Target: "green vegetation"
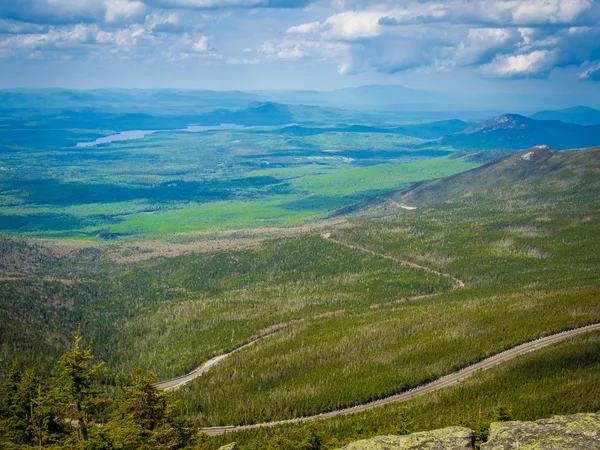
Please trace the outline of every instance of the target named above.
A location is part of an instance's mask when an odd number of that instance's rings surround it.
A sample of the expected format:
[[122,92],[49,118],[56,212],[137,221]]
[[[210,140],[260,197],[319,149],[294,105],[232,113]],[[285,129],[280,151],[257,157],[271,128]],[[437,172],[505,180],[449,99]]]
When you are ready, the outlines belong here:
[[206,425],[234,424],[291,418],[354,405],[401,391],[435,378],[522,342],[599,320],[597,305],[600,293],[597,274],[600,269],[600,260],[593,243],[600,237],[597,224],[600,207],[589,178],[596,168],[585,155],[598,155],[598,149],[574,154],[569,166],[564,160],[560,170],[574,174],[564,183],[560,172],[550,177],[546,172],[527,189],[517,182],[508,184],[476,202],[457,202],[408,212],[381,220],[366,220],[333,232],[334,238],[388,255],[415,262],[459,278],[466,283],[465,289],[407,302],[378,302],[380,306],[295,326],[255,347],[239,352],[182,392],[182,399],[188,410]]
[[276,130],[258,133],[247,131],[224,130],[199,133],[158,133],[139,140],[113,143],[107,146],[13,151],[0,154],[0,231],[30,236],[88,239],[149,236],[202,231],[214,231],[291,226],[324,218],[334,210],[365,198],[402,188],[413,182],[463,171],[477,166],[461,157],[450,160],[446,157],[422,160],[450,153],[413,149],[405,136],[363,133],[330,133],[318,136],[298,137],[278,134]]
[[[557,153],[546,148],[514,155],[491,165],[490,160],[510,152],[470,153],[374,128],[344,127],[332,119],[326,132],[299,127],[157,133],[144,139],[88,148],[66,147],[75,135],[55,136],[46,146],[11,137],[3,142],[0,157],[0,230],[11,235],[0,238],[0,371],[8,374],[2,393],[1,425],[12,444],[85,447],[83,441],[97,442],[99,448],[186,447],[197,426],[244,424],[306,416],[339,409],[407,390],[523,342],[566,329],[600,321],[600,254],[599,149]],[[247,432],[238,436],[244,448],[327,448],[359,437],[469,423],[483,439],[493,415],[523,419],[597,409],[599,333],[593,333],[478,375],[458,387],[400,405],[311,425]],[[188,372],[206,360],[261,337],[259,342],[241,350],[175,393],[178,403],[156,391],[152,372],[160,380]],[[264,111],[285,115],[278,122],[334,112],[283,108],[270,104],[237,111],[217,110],[211,114],[244,123]],[[91,362],[91,350],[65,333],[79,323],[94,342],[101,370]],[[74,133],[94,137],[107,131],[85,127],[85,113]],[[120,123],[153,123],[157,116],[136,117],[134,112]],[[212,448],[228,438],[201,439],[198,448]],[[26,367],[36,367],[39,373],[10,367],[17,355]],[[38,120],[46,131],[57,117]],[[115,386],[131,383],[132,387],[115,394]],[[439,182],[425,180],[456,174]],[[523,397],[533,406],[525,413]],[[59,376],[55,363],[61,354]],[[96,394],[102,385],[110,392]]]
[[[97,353],[113,367],[106,375],[107,381],[122,378],[136,366],[155,371],[162,378],[184,373],[212,356],[237,347],[270,330],[283,329],[259,344],[240,351],[179,392],[183,410],[202,425],[237,424],[294,417],[342,408],[405,390],[525,341],[600,320],[597,306],[600,293],[596,277],[600,264],[594,244],[598,238],[597,222],[600,208],[589,178],[595,169],[592,157],[598,150],[589,150],[560,165],[569,178],[558,172],[503,185],[474,202],[466,200],[407,211],[382,219],[360,219],[329,231],[335,239],[426,266],[465,281],[466,288],[452,291],[452,280],[356,249],[326,241],[309,228],[303,236],[264,241],[258,249],[219,251],[145,260],[115,265],[107,248],[82,249],[67,257],[50,257],[41,246],[29,250],[17,241],[5,241],[12,254],[31,254],[34,261],[50,261],[30,267],[29,278],[4,282],[3,325],[11,347],[3,347],[6,364],[17,349],[41,362],[65,346],[61,331],[74,321],[81,321],[97,344]],[[28,317],[28,331],[38,339],[20,339],[22,317]]]
[[190,449],[199,439],[198,430],[194,425],[177,413],[176,405],[170,396],[159,391],[152,375],[145,376],[139,371],[134,372],[131,385],[125,388],[119,388],[115,397],[100,389],[96,381],[103,364],[94,365],[91,343],[84,347],[79,328],[77,333],[73,334],[74,342],[71,350],[62,355],[58,363],[60,371],[58,378],[45,379],[38,377],[33,369],[24,370],[15,362],[0,389],[0,446],[7,449],[121,449]]
[[[368,412],[316,422],[316,427],[322,441],[334,446],[320,448],[336,448],[353,441],[381,435],[399,434],[436,429],[454,425],[462,425],[478,431],[480,438],[485,439],[490,422],[501,420],[534,420],[560,414],[569,414],[600,411],[600,363],[597,356],[600,351],[600,332],[591,332],[517,358],[487,371],[478,373],[462,382],[459,386],[451,387],[408,402],[388,405]],[[293,441],[302,425],[286,425],[241,432],[214,438],[211,443],[213,450],[228,442],[236,441],[241,450],[265,449],[269,443],[286,439]]]
[[[60,259],[44,254],[44,247],[38,248],[39,255],[34,259],[48,262],[31,269],[32,273],[26,278],[8,280],[0,285],[3,334],[14,347],[3,349],[5,366],[19,349],[28,357],[47,364],[64,348],[63,330],[80,321],[96,343],[99,356],[128,373],[137,365],[165,377],[183,373],[209,357],[244,343],[263,330],[277,324],[321,315],[362,309],[380,301],[444,291],[451,287],[450,280],[415,269],[406,269],[393,262],[347,249],[325,241],[319,237],[301,237],[268,242],[258,250],[237,250],[203,253],[135,263],[119,268],[99,249],[78,250],[70,257]],[[24,252],[35,255],[35,250],[6,239],[4,248],[16,256]],[[23,320],[27,321],[28,339],[21,339]]]

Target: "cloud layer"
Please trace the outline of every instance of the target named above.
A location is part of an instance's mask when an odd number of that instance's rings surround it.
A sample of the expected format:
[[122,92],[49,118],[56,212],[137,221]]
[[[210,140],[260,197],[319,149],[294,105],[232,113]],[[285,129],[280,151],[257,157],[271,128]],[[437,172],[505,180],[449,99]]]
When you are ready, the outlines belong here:
[[459,69],[473,70],[485,77],[504,78],[547,78],[556,68],[577,67],[580,80],[600,81],[600,0],[419,0],[374,2],[363,0],[0,0],[0,60],[46,59],[51,60],[124,58],[142,61],[179,61],[189,59],[221,61],[225,64],[253,64],[310,60],[332,62],[341,75],[371,71],[392,74],[405,71],[448,72]]
[[340,73],[351,73],[373,68],[381,72],[392,73],[410,70],[431,70],[448,71],[458,67],[474,68],[486,76],[508,78],[547,77],[556,67],[577,66],[583,68],[591,64],[582,74],[581,79],[595,79],[597,63],[600,58],[600,6],[594,0],[469,0],[429,1],[424,0],[403,3],[393,2],[362,6],[357,2],[351,9],[333,14],[322,21],[294,25],[288,29],[287,35],[278,42],[270,42],[271,56],[280,57],[280,48],[294,48],[305,57],[331,56],[321,51],[337,44],[340,51],[336,56]]

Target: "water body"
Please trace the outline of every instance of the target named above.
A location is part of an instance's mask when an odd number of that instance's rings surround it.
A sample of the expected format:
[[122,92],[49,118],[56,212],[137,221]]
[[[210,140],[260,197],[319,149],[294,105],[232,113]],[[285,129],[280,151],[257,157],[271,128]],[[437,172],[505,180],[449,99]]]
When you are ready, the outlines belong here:
[[113,135],[102,137],[90,142],[81,142],[77,143],[76,147],[81,148],[91,147],[103,144],[109,144],[113,142],[141,139],[149,135],[159,132],[185,132],[196,133],[209,131],[232,130],[248,130],[273,129],[273,127],[265,126],[246,126],[234,124],[223,124],[216,126],[189,126],[185,129],[169,130],[133,130],[121,132]]
[[90,142],[81,142],[77,143],[76,147],[83,148],[87,147],[91,147],[103,144],[108,144],[112,142],[123,141],[135,139],[141,139],[156,132],[156,130],[132,130],[126,131],[120,133],[99,138],[94,141]]

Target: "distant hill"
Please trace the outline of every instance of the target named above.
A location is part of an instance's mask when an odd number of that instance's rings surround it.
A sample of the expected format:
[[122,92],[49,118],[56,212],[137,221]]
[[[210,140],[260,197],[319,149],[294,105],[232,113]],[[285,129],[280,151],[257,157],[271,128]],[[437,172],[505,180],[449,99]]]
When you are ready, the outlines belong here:
[[452,146],[456,148],[495,148],[524,149],[541,144],[545,144],[557,149],[583,148],[600,145],[600,125],[584,126],[558,121],[537,120],[514,114],[505,114],[469,127],[463,131],[445,137],[439,140],[439,144]]
[[283,128],[277,131],[277,133],[298,136],[311,136],[330,132],[365,133],[401,134],[407,136],[430,140],[439,138],[466,129],[471,124],[458,120],[446,120],[442,121],[388,128],[368,126],[366,125],[354,125],[331,127],[308,127],[296,125]]
[[531,118],[538,120],[556,120],[582,125],[600,125],[600,110],[584,106],[578,106],[560,110],[548,110],[540,111],[532,115]]
[[218,124],[230,123],[241,125],[283,125],[293,123],[294,117],[291,111],[290,106],[271,102],[255,104],[248,108],[238,110],[218,109],[199,117],[198,120],[203,123]]
[[581,150],[560,152],[547,146],[537,146],[485,165],[450,177],[423,182],[388,196],[397,202],[412,206],[435,203],[461,198],[470,198],[488,193],[496,193],[500,190],[513,191],[521,186],[529,191],[537,191],[541,195],[551,188],[554,195],[558,195],[556,191],[567,186],[581,186],[576,189],[582,191],[597,192],[600,187],[600,178],[596,175],[600,167],[600,147]]
[[402,134],[423,139],[436,139],[448,135],[463,131],[473,124],[471,123],[456,119],[449,120],[445,120],[415,125],[404,126],[395,128],[395,131]]
[[545,93],[499,93],[487,92],[485,96],[480,93],[456,92],[441,90],[430,91],[410,88],[400,85],[365,85],[327,91],[305,90],[263,90],[246,92],[264,101],[292,104],[305,104],[365,110],[394,111],[394,112],[411,111],[413,118],[417,112],[430,111],[454,111],[456,115],[461,112],[490,110],[501,111],[528,111],[542,109],[557,109],[570,105],[574,102],[583,102],[597,107],[600,103],[600,92],[592,91],[584,94],[579,94],[556,92],[550,97]]
[[434,92],[412,89],[399,85],[366,85],[364,86],[343,88],[330,91],[321,91],[307,90],[301,91],[287,90],[281,91],[251,91],[250,93],[269,100],[285,103],[300,103],[318,105],[326,105],[347,108],[370,109],[396,109],[400,106],[404,108],[428,109],[437,107],[450,102],[443,95]]
[[242,107],[260,99],[252,94],[239,91],[188,90],[174,89],[106,89],[84,90],[55,89],[9,89],[0,91],[0,108],[56,108],[60,109],[86,107],[99,108],[121,112],[125,111],[129,112],[133,110],[147,112],[157,109],[164,110],[166,106],[187,107]]

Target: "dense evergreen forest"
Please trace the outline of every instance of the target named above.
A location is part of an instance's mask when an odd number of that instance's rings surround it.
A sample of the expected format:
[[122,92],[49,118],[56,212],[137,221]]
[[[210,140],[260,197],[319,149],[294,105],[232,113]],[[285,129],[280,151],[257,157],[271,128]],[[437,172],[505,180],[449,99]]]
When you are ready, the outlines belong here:
[[51,378],[41,377],[33,368],[24,368],[15,360],[0,390],[0,447],[8,449],[121,449],[182,449],[193,448],[199,441],[198,428],[181,415],[170,395],[162,392],[155,386],[154,375],[144,374],[139,370],[134,371],[129,385],[106,389],[97,382],[104,364],[94,362],[91,342],[84,344],[80,329],[73,335],[72,349],[60,356],[56,366],[57,377]]

